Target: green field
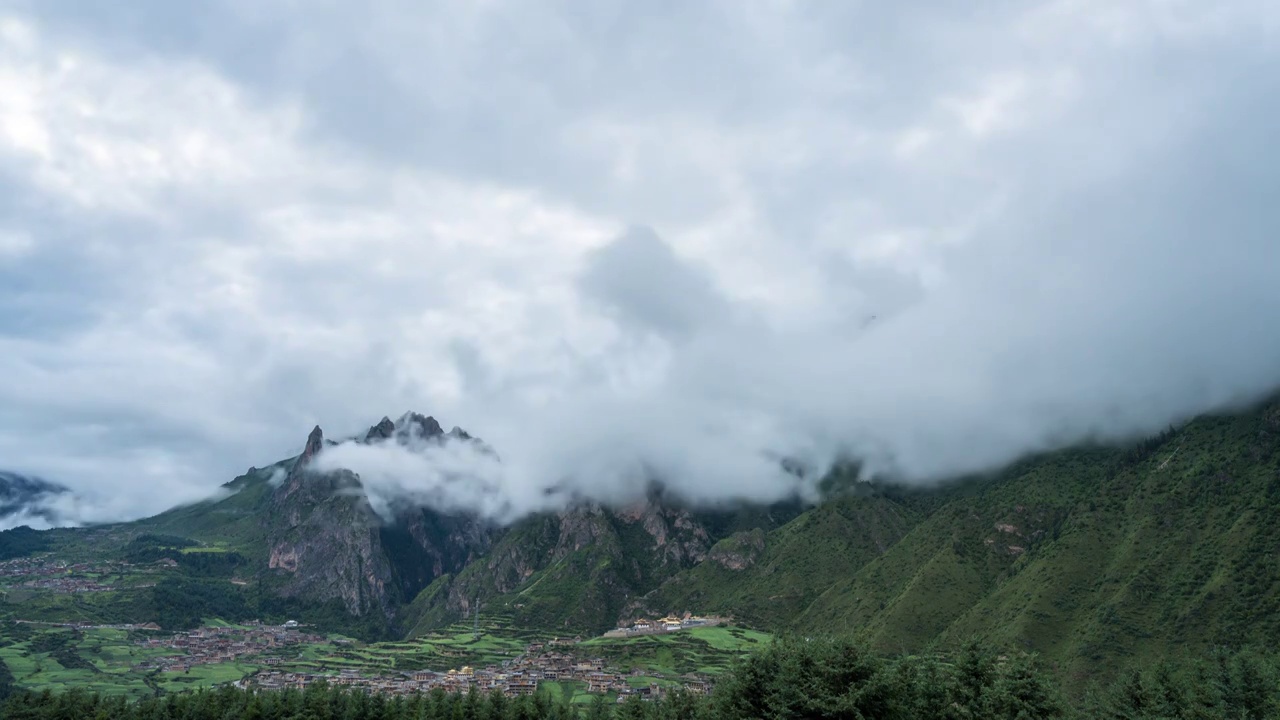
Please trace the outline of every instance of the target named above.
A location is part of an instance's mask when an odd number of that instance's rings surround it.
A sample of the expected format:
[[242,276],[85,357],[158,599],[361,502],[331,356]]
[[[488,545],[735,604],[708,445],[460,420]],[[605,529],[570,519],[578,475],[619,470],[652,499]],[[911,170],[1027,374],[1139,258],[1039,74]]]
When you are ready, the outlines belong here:
[[[264,667],[257,659],[194,666],[184,672],[163,672],[135,667],[141,662],[161,656],[178,654],[177,649],[140,647],[137,641],[155,634],[114,629],[76,629],[7,622],[0,626],[0,657],[18,686],[37,691],[77,687],[105,694],[139,696],[187,690],[241,680]],[[364,643],[338,635],[330,635],[322,642],[296,645],[274,652],[285,660],[274,669],[335,674],[346,668],[370,675],[427,669],[441,671],[468,665],[479,668],[521,655],[529,642],[550,639],[546,633],[519,632],[502,626],[503,617],[494,617],[483,620],[478,638],[469,627],[459,625],[408,641]],[[610,668],[625,671],[643,667],[645,675],[628,678],[634,686],[678,684],[680,676],[692,672],[719,674],[740,657],[769,643],[770,635],[738,627],[703,627],[671,634],[629,638],[595,638],[566,649],[581,658],[604,657]],[[588,701],[582,682],[545,683],[547,691],[556,697],[568,693],[577,702]],[[208,626],[235,627],[232,623],[210,620]]]
[[19,686],[38,691],[47,690],[56,691],[74,687],[101,693],[139,695],[153,693],[157,683],[156,672],[134,669],[137,663],[172,651],[139,647],[129,640],[125,631],[104,629],[78,630],[5,624],[5,636],[0,642],[0,657]]
[[672,677],[690,673],[705,673],[715,675],[723,672],[737,659],[766,646],[773,638],[768,634],[744,628],[723,626],[719,627],[700,627],[673,633],[623,638],[597,638],[583,642],[578,647],[579,652],[596,654],[604,658],[612,665],[628,671],[638,667],[663,677]]

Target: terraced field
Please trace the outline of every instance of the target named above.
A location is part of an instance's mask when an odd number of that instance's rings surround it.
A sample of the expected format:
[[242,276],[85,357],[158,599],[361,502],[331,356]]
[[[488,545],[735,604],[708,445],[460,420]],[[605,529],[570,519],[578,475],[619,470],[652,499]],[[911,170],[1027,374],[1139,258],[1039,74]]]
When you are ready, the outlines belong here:
[[146,695],[154,693],[157,686],[165,681],[157,673],[134,669],[137,663],[164,654],[163,650],[142,648],[127,641],[125,631],[107,629],[77,630],[58,628],[33,629],[19,625],[7,624],[7,637],[0,641],[0,657],[19,686],[39,691],[46,690],[57,691],[73,687],[110,694]]
[[[138,668],[145,661],[181,652],[170,648],[149,648],[138,645],[137,640],[154,635],[118,629],[76,629],[7,622],[0,625],[0,657],[17,686],[35,690],[61,690],[73,686],[105,694],[138,696],[180,691],[240,680],[266,667],[261,657],[194,666],[180,673]],[[508,616],[482,617],[478,635],[465,623],[407,641],[366,643],[338,635],[330,635],[322,642],[291,646],[274,669],[329,674],[351,669],[367,675],[406,672],[422,669],[442,671],[467,665],[482,667],[521,655],[529,643],[551,640],[548,633],[517,630],[508,625]],[[693,672],[719,674],[741,656],[769,643],[770,635],[742,628],[721,626],[693,629],[676,633],[630,638],[592,638],[568,649],[577,656],[606,658],[609,666],[628,671],[640,667],[644,673],[628,679],[635,686],[678,684],[679,676]],[[578,701],[588,701],[582,682],[545,683],[545,690],[554,696],[568,694]],[[211,619],[209,626],[232,625]]]
[[678,632],[625,638],[596,638],[581,643],[578,647],[580,652],[593,653],[608,660],[610,664],[628,671],[638,667],[661,676],[672,677],[690,673],[705,673],[715,675],[722,673],[737,659],[764,647],[772,638],[768,634],[740,627],[720,626],[695,628]]

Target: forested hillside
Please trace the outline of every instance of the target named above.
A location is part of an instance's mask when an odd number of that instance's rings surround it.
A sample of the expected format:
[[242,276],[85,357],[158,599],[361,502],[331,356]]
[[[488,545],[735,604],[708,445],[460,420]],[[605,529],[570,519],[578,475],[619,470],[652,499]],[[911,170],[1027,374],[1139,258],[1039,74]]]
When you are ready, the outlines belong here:
[[303,690],[256,691],[231,688],[131,701],[74,690],[59,694],[16,693],[0,706],[0,715],[11,720],[81,720],[86,717],[119,720],[411,720],[448,717],[463,720],[607,720],[740,720],[747,718],[859,718],[870,720],[1049,720],[1055,718],[1124,718],[1128,720],[1268,720],[1280,712],[1280,679],[1274,659],[1249,653],[1218,653],[1204,659],[1167,664],[1144,671],[1134,671],[1072,699],[1058,689],[1055,678],[1030,655],[999,655],[973,642],[952,656],[912,656],[886,660],[844,640],[796,639],[775,644],[738,665],[709,697],[679,691],[654,695],[634,694],[618,704],[599,694],[584,704],[543,691],[513,699],[498,693],[447,694],[442,691],[404,696],[386,696],[317,683]]
[[[951,652],[975,636],[997,647],[1038,653],[1077,687],[1127,664],[1204,651],[1214,645],[1280,644],[1280,518],[1280,403],[1273,401],[1237,414],[1202,417],[1127,447],[1079,446],[1023,460],[998,472],[923,487],[859,480],[849,470],[829,479],[827,499],[813,507],[796,502],[714,509],[686,507],[657,489],[642,502],[615,508],[587,504],[527,517],[506,528],[424,509],[403,512],[388,524],[366,510],[356,477],[335,478],[306,472],[305,456],[251,471],[227,485],[226,496],[132,523],[41,532],[22,529],[0,533],[0,547],[8,558],[46,552],[50,558],[110,564],[119,577],[108,592],[73,595],[21,590],[22,603],[2,607],[7,617],[53,621],[74,617],[97,622],[156,622],[168,629],[190,627],[204,619],[295,618],[365,638],[413,637],[461,620],[480,607],[518,627],[590,636],[637,617],[687,612],[732,615],[738,622],[773,632],[849,634],[877,653]],[[439,424],[410,414],[402,422]]]
[[1029,459],[989,477],[967,479],[929,490],[876,487],[820,505],[775,531],[737,536],[717,545],[720,554],[665,584],[645,600],[656,610],[686,608],[730,612],[771,629],[849,632],[880,652],[899,653],[954,646],[975,635],[1005,646],[1037,652],[1082,678],[1137,659],[1147,660],[1220,644],[1280,642],[1280,518],[1280,405],[1274,401],[1241,414],[1200,418],[1127,448],[1079,447]]

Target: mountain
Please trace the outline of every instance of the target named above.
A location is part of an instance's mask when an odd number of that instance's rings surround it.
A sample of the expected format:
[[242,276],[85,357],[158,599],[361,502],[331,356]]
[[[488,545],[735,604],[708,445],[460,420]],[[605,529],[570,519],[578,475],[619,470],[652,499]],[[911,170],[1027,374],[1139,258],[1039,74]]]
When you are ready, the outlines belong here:
[[972,635],[1040,653],[1079,678],[1107,671],[1131,659],[1149,660],[1220,644],[1275,645],[1280,636],[1280,403],[1274,400],[1245,413],[1201,418],[1126,448],[1083,446],[1029,458],[990,476],[961,479],[929,490],[870,485],[812,508],[775,531],[734,536],[718,544],[704,563],[665,582],[643,600],[652,612],[690,608],[734,613],[752,623],[779,630],[848,632],[880,651],[892,653],[958,645]]
[[404,622],[412,634],[442,625],[473,609],[471,604],[478,598],[492,610],[505,610],[518,624],[572,631],[600,632],[641,611],[639,598],[665,581],[704,562],[718,540],[744,527],[773,529],[782,525],[801,511],[797,503],[781,503],[767,507],[702,510],[683,508],[652,491],[645,500],[618,509],[587,502],[559,512],[533,515],[500,532],[490,552],[478,562],[471,563],[455,574],[439,576],[407,609]]
[[[586,502],[499,526],[476,516],[416,507],[395,507],[389,520],[374,513],[359,477],[350,471],[319,472],[314,461],[331,444],[316,427],[299,456],[248,471],[225,486],[223,496],[136,522],[14,536],[65,552],[135,553],[149,542],[174,558],[185,575],[119,606],[118,612],[162,612],[165,597],[207,597],[186,614],[295,615],[400,636],[420,635],[480,611],[520,627],[593,634],[642,615],[691,612],[729,614],[747,624],[775,631],[849,633],[882,652],[899,653],[954,646],[975,634],[1007,646],[1037,651],[1077,677],[1108,671],[1126,662],[1227,643],[1275,644],[1280,638],[1280,412],[1280,400],[1237,413],[1202,417],[1127,447],[1084,445],[1028,458],[999,471],[920,488],[861,478],[849,467],[827,479],[823,502],[711,508],[684,506],[658,485],[629,507],[608,507]],[[410,413],[393,422],[385,417],[354,443],[471,443],[492,450],[458,427],[447,433],[434,418]],[[175,550],[185,542],[226,555],[222,563]]]
[[6,528],[35,521],[54,526],[65,521],[60,512],[52,502],[60,496],[69,496],[70,490],[64,486],[38,478],[7,471],[0,470],[0,527]]

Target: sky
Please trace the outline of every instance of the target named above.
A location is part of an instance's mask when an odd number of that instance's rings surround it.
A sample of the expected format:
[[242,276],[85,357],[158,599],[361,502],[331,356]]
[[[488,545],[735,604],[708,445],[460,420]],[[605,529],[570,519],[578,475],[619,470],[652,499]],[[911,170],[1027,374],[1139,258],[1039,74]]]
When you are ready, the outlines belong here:
[[[843,453],[919,483],[998,466],[1025,454],[1091,438],[1121,442],[1201,413],[1251,402],[1280,386],[1280,207],[1280,153],[1272,131],[1280,106],[1280,6],[1268,0],[996,0],[987,3],[615,2],[210,0],[203,3],[0,0],[0,467],[68,484],[80,498],[68,514],[85,521],[139,517],[206,496],[241,472],[297,453],[314,424],[336,440],[412,409],[485,438],[502,461],[343,450],[335,454],[386,496],[422,497],[505,517],[578,496],[623,500],[656,473],[693,500],[766,499],[796,490],[776,458],[797,456],[817,469]],[[483,476],[468,484],[440,479],[463,468]]]

